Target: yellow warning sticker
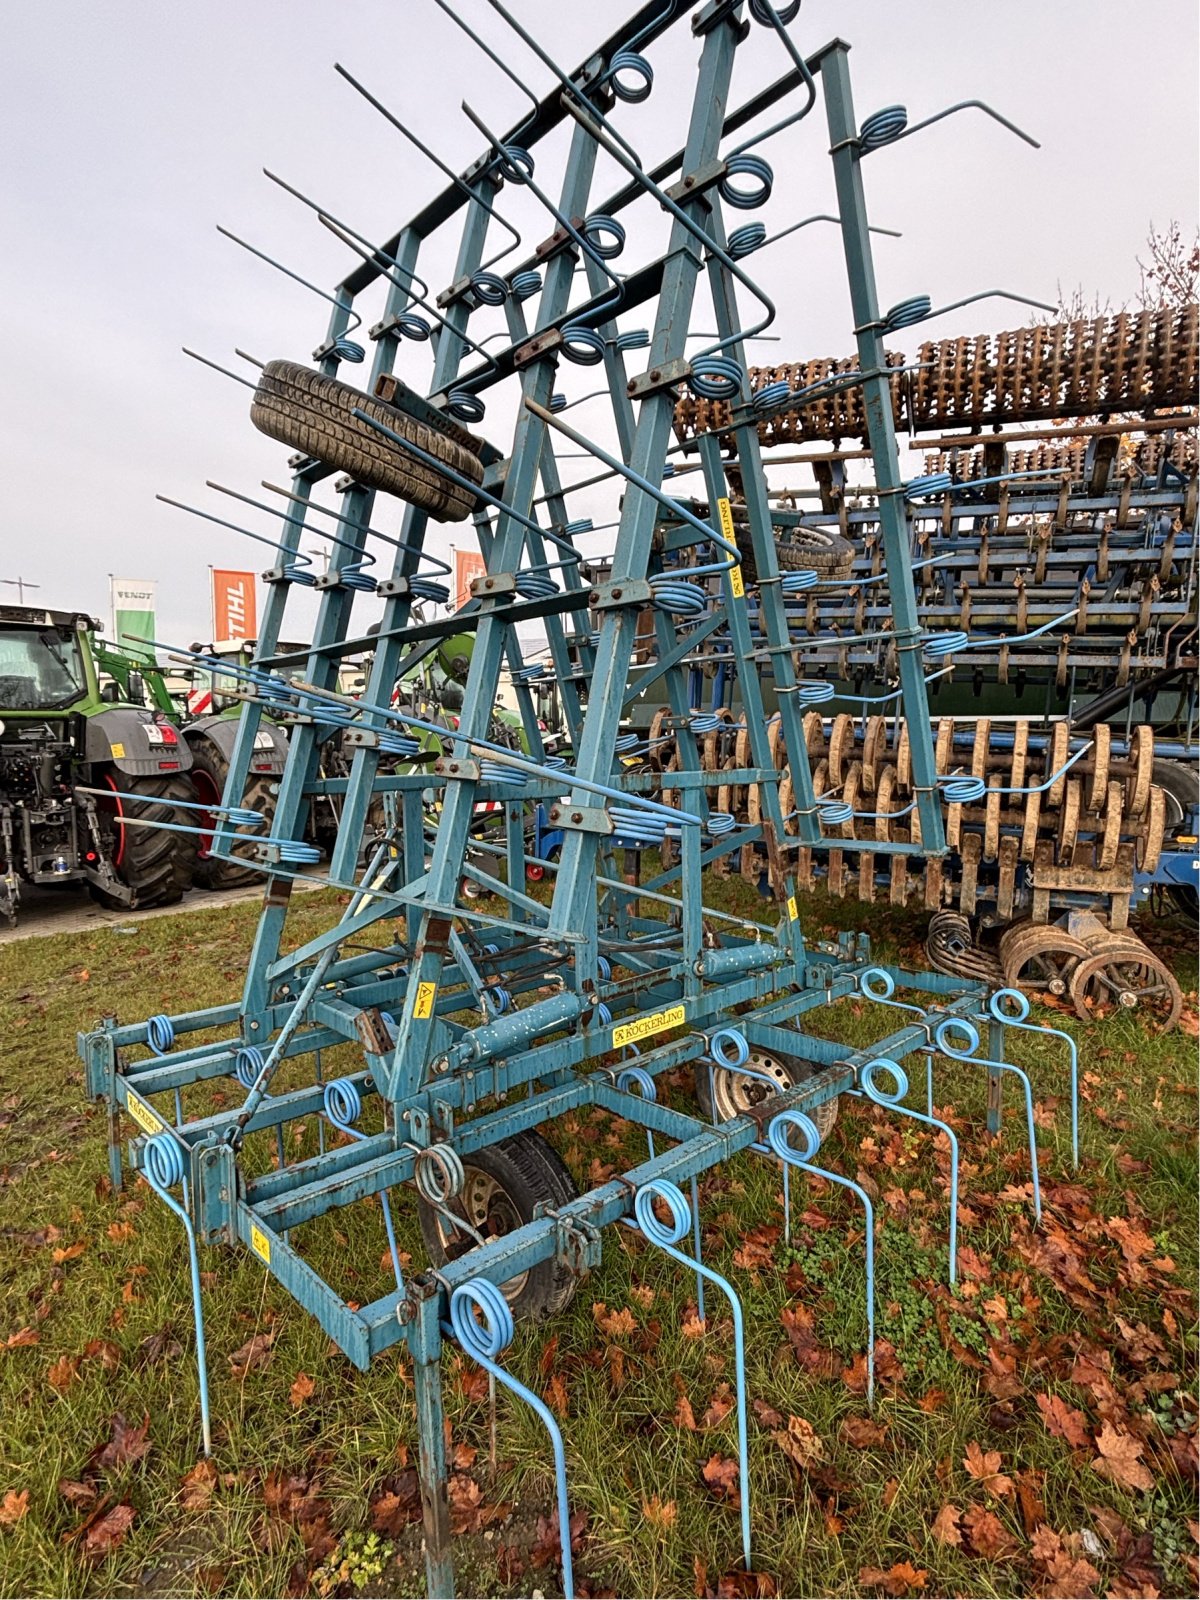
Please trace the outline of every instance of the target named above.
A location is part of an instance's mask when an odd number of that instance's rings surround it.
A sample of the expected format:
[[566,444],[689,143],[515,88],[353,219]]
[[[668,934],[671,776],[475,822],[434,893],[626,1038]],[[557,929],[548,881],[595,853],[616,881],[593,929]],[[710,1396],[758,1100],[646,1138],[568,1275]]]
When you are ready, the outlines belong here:
[[121,759],[125,757],[125,748],[123,743],[111,743],[111,754],[114,759]]
[[266,1265],[270,1266],[271,1254],[271,1246],[269,1237],[255,1224],[251,1224],[250,1235],[250,1244],[253,1251]]
[[686,1019],[685,1006],[679,1005],[637,1019],[629,1023],[614,1028],[612,1038],[612,1048],[618,1048],[647,1038],[683,1024]]
[[787,908],[789,919],[793,921],[798,920],[798,906],[796,896],[792,895],[787,899]]
[[423,982],[418,985],[416,1000],[414,1008],[414,1017],[419,1020],[427,1019],[432,1016],[437,989],[437,984],[433,982]]
[[127,1103],[127,1110],[134,1121],[142,1128],[144,1132],[152,1136],[162,1132],[165,1126],[161,1119],[143,1102],[130,1094]]
[[[729,498],[721,497],[717,502],[719,524],[721,533],[727,542],[736,548],[736,541],[733,516]],[[737,599],[744,598],[745,589],[740,565],[736,565],[728,572],[732,596]]]

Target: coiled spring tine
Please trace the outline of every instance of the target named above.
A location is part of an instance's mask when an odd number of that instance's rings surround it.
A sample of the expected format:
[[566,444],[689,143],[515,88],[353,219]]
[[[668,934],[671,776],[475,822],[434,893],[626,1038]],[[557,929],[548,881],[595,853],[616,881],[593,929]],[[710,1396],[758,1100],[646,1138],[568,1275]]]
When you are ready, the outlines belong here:
[[[337,1130],[357,1141],[365,1140],[370,1136],[353,1125],[362,1111],[362,1100],[357,1086],[350,1077],[330,1081],[324,1088],[322,1108],[325,1117]],[[380,1194],[386,1234],[397,1290],[400,1294],[404,1294],[404,1282],[391,1211],[389,1190],[384,1189]]]
[[[705,1279],[725,1295],[731,1308],[734,1334],[735,1388],[738,1419],[738,1438],[743,1558],[746,1570],[751,1570],[751,1528],[744,1347],[744,1322],[740,1299],[732,1285],[720,1274],[677,1247],[692,1226],[692,1216],[682,1191],[670,1180],[655,1180],[641,1186],[634,1197],[634,1219],[624,1218],[625,1225],[642,1232],[646,1239],[665,1254]],[[666,1207],[670,1220],[664,1223],[655,1212],[656,1201]]]
[[1061,1039],[1068,1047],[1070,1066],[1071,1088],[1072,1156],[1073,1168],[1079,1168],[1079,1118],[1078,1051],[1075,1039],[1066,1031],[1043,1024],[1031,1023],[1026,1020],[1030,1014],[1030,1006],[1027,996],[1019,990],[1004,988],[993,993],[989,1000],[989,1009],[994,1019],[1006,1025],[1039,1035],[1049,1035]]
[[[1020,1080],[1024,1093],[1035,1216],[1040,1223],[1042,1213],[1040,1183],[1032,1089],[1028,1076],[1021,1068],[1010,1062],[979,1055],[980,1036],[973,1023],[967,1018],[951,1016],[943,1019],[934,1030],[934,1041],[938,1050],[952,1060],[969,1064],[983,1065],[991,1071],[1010,1072]],[[953,1042],[955,1032],[967,1041],[965,1047],[956,1046]],[[999,1022],[1004,1020],[993,1016],[993,1020]]]
[[[900,1115],[933,1127],[947,1136],[951,1148],[949,1278],[951,1286],[956,1282],[957,1273],[958,1202],[959,1192],[959,1148],[956,1135],[948,1124],[930,1114],[921,1113],[901,1104],[910,1088],[907,1075],[899,1063],[887,1057],[880,1057],[866,1063],[860,1070],[858,1076],[859,1088],[847,1092],[871,1101]],[[891,1091],[881,1090],[875,1080],[877,1073],[887,1073],[895,1081]]]
[[421,139],[341,64],[334,62],[334,70],[346,81],[447,178],[463,193],[483,210],[512,236],[512,242],[483,262],[478,270],[482,272],[491,268],[522,245],[522,235],[480,192],[471,187]]
[[[805,1113],[794,1110],[786,1110],[778,1114],[768,1126],[767,1137],[770,1148],[785,1164],[813,1174],[853,1192],[863,1203],[866,1221],[864,1239],[866,1258],[866,1303],[868,1330],[867,1371],[867,1399],[869,1407],[873,1407],[875,1359],[874,1258],[874,1212],[870,1197],[860,1185],[842,1175],[815,1165],[812,1159],[820,1148],[821,1137],[816,1125]],[[803,1150],[796,1150],[790,1143],[791,1129],[797,1131],[805,1140]]]
[[546,1404],[499,1363],[497,1357],[510,1345],[515,1330],[511,1311],[501,1291],[486,1278],[474,1278],[457,1287],[450,1297],[450,1321],[444,1327],[466,1353],[494,1379],[531,1407],[542,1420],[549,1436],[554,1459],[564,1599],[573,1600],[574,1588],[565,1450],[560,1428]]
[[365,348],[348,338],[362,323],[363,317],[344,300],[330,294],[218,223],[215,227],[220,234],[332,305],[351,319],[346,328],[314,352],[314,360],[320,360],[331,355],[341,360],[356,364],[364,362]]
[[174,1135],[165,1131],[146,1140],[142,1173],[151,1188],[183,1224],[188,1242],[194,1324],[195,1330],[203,1449],[206,1457],[212,1457],[212,1442],[202,1292],[196,1236],[189,1213],[168,1191],[177,1184],[186,1187],[184,1149]]

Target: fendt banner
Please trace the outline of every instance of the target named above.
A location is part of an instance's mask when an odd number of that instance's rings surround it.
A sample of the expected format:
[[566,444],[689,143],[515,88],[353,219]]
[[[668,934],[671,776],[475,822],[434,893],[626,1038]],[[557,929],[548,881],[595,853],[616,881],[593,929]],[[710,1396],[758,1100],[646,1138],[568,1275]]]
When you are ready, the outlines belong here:
[[213,568],[212,573],[212,611],[213,643],[255,638],[257,631],[255,576],[253,572]]
[[156,581],[112,577],[110,585],[113,637],[118,647],[132,657],[151,663],[156,663],[155,649],[143,641],[156,637]]

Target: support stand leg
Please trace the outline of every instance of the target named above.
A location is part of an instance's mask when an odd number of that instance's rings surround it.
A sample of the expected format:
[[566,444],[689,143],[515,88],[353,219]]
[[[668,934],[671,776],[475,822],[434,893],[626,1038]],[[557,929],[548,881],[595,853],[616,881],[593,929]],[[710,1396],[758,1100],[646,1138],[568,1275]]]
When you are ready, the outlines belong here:
[[439,1297],[435,1284],[411,1283],[409,1293],[418,1300],[417,1322],[409,1331],[409,1345],[414,1365],[414,1388],[418,1425],[420,1487],[423,1513],[428,1600],[452,1600],[455,1592],[450,1547],[450,1523],[448,1506],[440,1359],[442,1338],[439,1322]]

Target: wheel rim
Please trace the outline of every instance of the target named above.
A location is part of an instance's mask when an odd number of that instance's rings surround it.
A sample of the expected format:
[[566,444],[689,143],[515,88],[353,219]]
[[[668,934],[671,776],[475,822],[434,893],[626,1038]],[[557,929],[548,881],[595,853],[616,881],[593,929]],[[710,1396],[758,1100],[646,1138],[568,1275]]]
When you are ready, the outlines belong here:
[[[492,1174],[464,1162],[465,1174],[462,1191],[450,1205],[450,1210],[459,1215],[487,1240],[501,1237],[523,1225],[524,1220],[502,1184]],[[476,1246],[477,1240],[458,1230],[442,1215],[435,1212],[435,1224],[439,1240],[447,1259],[454,1259]],[[504,1282],[500,1287],[510,1305],[518,1299],[528,1283],[529,1275],[528,1270]]]
[[100,801],[97,807],[98,813],[107,817],[110,823],[109,833],[114,845],[112,856],[113,869],[119,871],[124,861],[127,831],[121,820],[124,816],[124,806],[117,791],[117,786],[110,774],[105,774],[103,780],[107,788],[113,792],[109,799]]
[[1001,955],[1006,986],[1061,996],[1068,993],[1073,975],[1079,963],[1087,954],[1087,946],[1063,929],[1047,925],[1011,929],[1001,942]]
[[[784,1063],[772,1053],[752,1048],[747,1065],[757,1073],[763,1074],[779,1085],[775,1092],[759,1079],[734,1069],[715,1066],[711,1069],[713,1110],[717,1121],[723,1122],[752,1110],[767,1100],[795,1086],[797,1081]],[[837,1101],[833,1100],[822,1104],[811,1113],[823,1137],[833,1125]]]
[[1149,949],[1121,948],[1119,944],[1113,950],[1098,953],[1078,966],[1071,984],[1070,994],[1078,1015],[1085,1021],[1102,1020],[1120,1009],[1139,1010],[1149,1014],[1164,1031],[1175,1024],[1182,1006],[1182,996],[1174,975]]
[[211,775],[203,769],[193,766],[191,777],[198,801],[207,808],[201,813],[197,824],[201,831],[198,841],[198,860],[210,859],[212,839],[216,828],[215,808],[220,805],[221,796]]

